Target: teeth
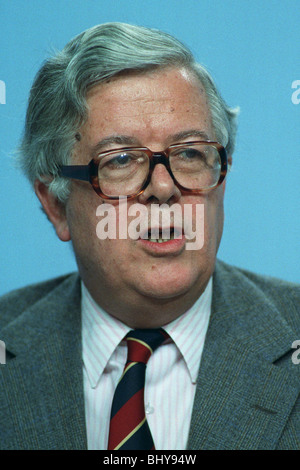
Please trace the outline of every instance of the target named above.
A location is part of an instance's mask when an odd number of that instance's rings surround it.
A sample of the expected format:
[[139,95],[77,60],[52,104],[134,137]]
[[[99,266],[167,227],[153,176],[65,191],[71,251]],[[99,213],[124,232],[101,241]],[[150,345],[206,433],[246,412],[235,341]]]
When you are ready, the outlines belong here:
[[170,238],[166,239],[158,238],[160,239],[154,238],[149,238],[149,241],[157,243],[161,243],[166,242],[170,240],[173,240],[174,238],[174,233],[173,231],[170,235]]

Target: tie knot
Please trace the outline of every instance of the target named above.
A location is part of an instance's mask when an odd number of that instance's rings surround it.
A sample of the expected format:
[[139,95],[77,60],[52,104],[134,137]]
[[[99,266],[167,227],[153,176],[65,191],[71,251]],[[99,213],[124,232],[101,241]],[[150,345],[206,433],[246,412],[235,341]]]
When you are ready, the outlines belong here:
[[167,336],[166,332],[162,328],[158,329],[142,329],[132,330],[126,335],[126,339],[128,347],[128,351],[127,362],[141,362],[146,364],[154,350],[160,346]]

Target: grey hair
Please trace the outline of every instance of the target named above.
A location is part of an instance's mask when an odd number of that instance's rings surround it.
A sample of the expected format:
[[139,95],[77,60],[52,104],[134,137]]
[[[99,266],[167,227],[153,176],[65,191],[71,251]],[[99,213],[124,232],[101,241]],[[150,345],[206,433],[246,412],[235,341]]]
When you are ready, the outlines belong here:
[[120,23],[106,23],[89,29],[72,39],[63,49],[45,62],[37,74],[31,89],[26,117],[24,133],[18,152],[19,164],[32,184],[38,179],[49,183],[49,189],[61,202],[66,203],[70,189],[70,180],[58,176],[59,167],[70,162],[78,130],[88,117],[86,98],[87,91],[92,87],[114,76],[124,74],[130,71],[141,73],[167,67],[184,67],[196,75],[205,89],[211,110],[212,122],[217,138],[231,156],[234,150],[237,124],[237,109],[229,108],[223,100],[207,70],[201,65],[196,63],[191,51],[180,42],[167,33],[152,29]]

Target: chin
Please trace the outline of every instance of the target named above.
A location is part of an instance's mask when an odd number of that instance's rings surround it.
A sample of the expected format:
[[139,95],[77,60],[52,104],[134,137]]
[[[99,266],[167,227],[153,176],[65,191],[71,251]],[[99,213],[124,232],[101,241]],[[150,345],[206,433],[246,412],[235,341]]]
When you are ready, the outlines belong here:
[[199,291],[199,281],[198,277],[193,276],[192,273],[186,273],[183,269],[181,272],[171,273],[160,275],[157,277],[144,277],[142,284],[139,284],[137,291],[144,296],[159,300],[168,300],[183,296],[194,290]]

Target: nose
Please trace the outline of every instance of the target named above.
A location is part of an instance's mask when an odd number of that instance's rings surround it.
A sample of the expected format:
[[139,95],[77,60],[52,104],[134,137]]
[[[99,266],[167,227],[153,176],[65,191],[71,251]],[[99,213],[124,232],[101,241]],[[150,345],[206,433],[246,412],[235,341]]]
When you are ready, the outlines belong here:
[[181,193],[179,189],[175,184],[173,179],[169,173],[165,165],[161,163],[157,163],[154,168],[152,173],[150,182],[142,194],[139,195],[139,202],[145,204],[149,202],[157,201],[159,204],[166,203],[174,203],[178,201],[181,196]]

